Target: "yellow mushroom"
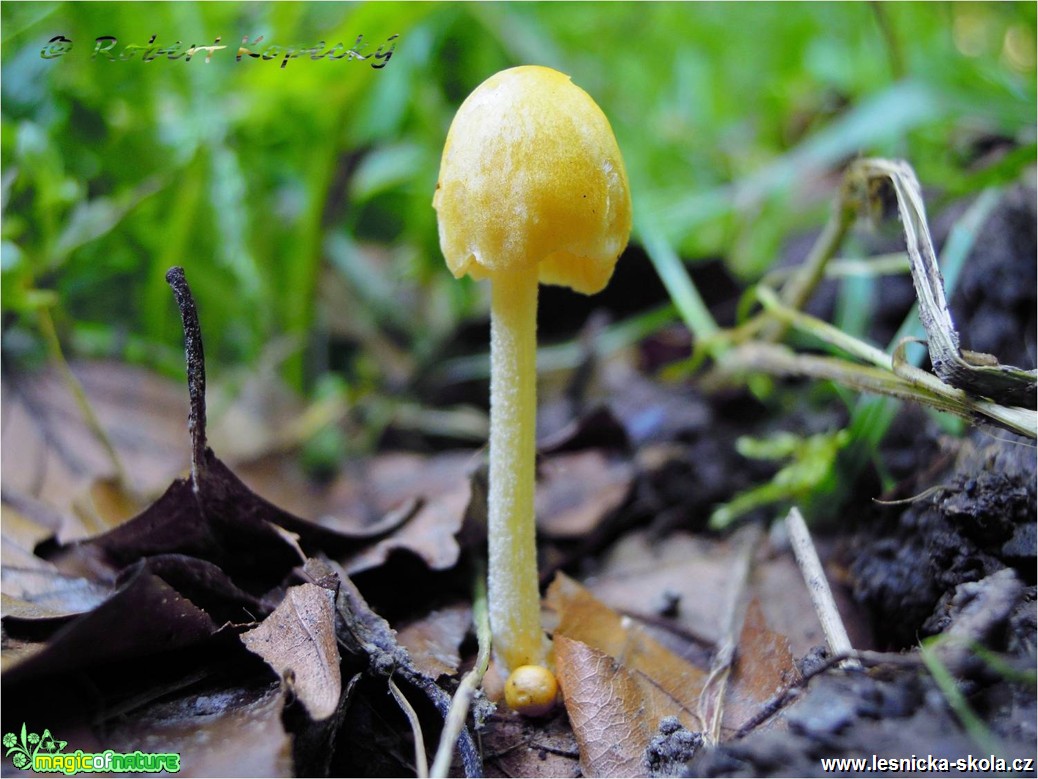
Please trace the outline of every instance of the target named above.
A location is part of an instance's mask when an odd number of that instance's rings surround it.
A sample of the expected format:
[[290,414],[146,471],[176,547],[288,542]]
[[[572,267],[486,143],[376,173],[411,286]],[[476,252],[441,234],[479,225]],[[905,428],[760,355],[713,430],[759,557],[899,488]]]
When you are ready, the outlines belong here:
[[536,320],[538,283],[563,285],[589,295],[604,289],[628,240],[631,226],[631,204],[624,163],[608,120],[591,97],[558,71],[538,66],[523,66],[499,72],[478,86],[461,105],[447,135],[433,205],[437,212],[441,249],[452,274],[491,281],[491,415],[488,514],[488,600],[495,655],[509,672],[526,665],[545,665],[548,643],[541,626],[535,540],[534,490],[536,387]]

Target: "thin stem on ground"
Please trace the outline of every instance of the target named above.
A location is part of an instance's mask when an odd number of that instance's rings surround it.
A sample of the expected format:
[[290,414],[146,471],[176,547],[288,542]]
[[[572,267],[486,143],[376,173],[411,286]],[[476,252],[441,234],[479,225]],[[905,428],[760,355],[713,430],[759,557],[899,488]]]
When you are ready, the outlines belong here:
[[475,665],[463,678],[452,700],[430,772],[432,779],[441,779],[448,776],[455,745],[465,725],[472,700],[481,684],[489,666],[491,646],[491,632],[487,602],[486,579],[484,566],[476,565],[474,573],[474,594],[472,612],[478,647]]
[[[853,648],[841,617],[817,552],[801,512],[794,506],[790,510],[785,520],[794,555],[805,581],[809,594],[832,654],[850,654]],[[860,663],[849,658],[840,664],[842,669],[860,668]]]
[[420,721],[417,713],[391,677],[388,677],[388,688],[407,719],[411,728],[414,742],[416,775],[418,779],[426,779],[429,775],[427,757],[424,744],[424,739]]
[[41,307],[38,311],[39,322],[48,350],[88,427],[105,451],[115,472],[115,477],[120,487],[126,491],[131,491],[126,473],[118,453],[100,422],[81,384],[72,371],[66,359],[49,308]]

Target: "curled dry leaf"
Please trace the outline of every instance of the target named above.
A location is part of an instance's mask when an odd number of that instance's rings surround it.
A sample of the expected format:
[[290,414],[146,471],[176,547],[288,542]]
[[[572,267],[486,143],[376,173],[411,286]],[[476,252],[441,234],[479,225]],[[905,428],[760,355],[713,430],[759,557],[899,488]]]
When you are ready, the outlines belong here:
[[[199,472],[196,485],[191,479],[176,480],[158,500],[133,519],[101,535],[53,550],[51,558],[65,572],[103,580],[113,578],[121,568],[145,557],[174,554],[198,559],[219,568],[235,585],[248,592],[261,595],[280,585],[293,568],[304,561],[306,553],[322,551],[332,555],[346,555],[378,541],[365,534],[348,534],[295,516],[255,494],[208,448],[204,455],[205,468]],[[251,621],[255,618],[254,603],[245,601],[233,621]]]
[[99,579],[110,578],[125,566],[145,557],[164,554],[177,554],[200,559],[213,564],[246,589],[263,592],[279,584],[291,568],[303,561],[298,548],[280,532],[279,525],[294,532],[304,521],[291,516],[249,491],[211,451],[206,450],[207,467],[194,486],[190,479],[176,480],[157,501],[131,520],[101,535],[55,550],[52,558],[64,571],[87,574]]
[[[116,593],[91,611],[75,618],[52,635],[43,649],[27,654],[24,660],[4,668],[3,691],[19,702],[18,710],[4,710],[4,728],[11,729],[20,724],[7,721],[6,716],[50,720],[74,715],[87,718],[120,710],[129,700],[140,702],[192,683],[210,665],[229,659],[240,666],[242,651],[235,635],[220,630],[209,616],[140,563],[127,572]],[[5,633],[18,635],[21,631],[17,621],[5,619]]]
[[84,613],[99,605],[111,592],[113,588],[75,576],[66,576],[52,564],[36,556],[33,551],[38,543],[53,535],[46,518],[40,523],[31,516],[33,509],[41,505],[33,501],[25,501],[25,512],[6,501],[2,504],[2,543],[0,547],[0,590],[0,614],[4,619],[49,620],[61,619]]
[[3,590],[0,602],[0,615],[5,619],[34,620],[47,620],[64,619],[88,612],[104,601],[110,593],[109,588],[79,577],[66,577],[54,567],[45,564],[37,567],[24,568],[5,566],[2,574]]
[[[440,723],[447,715],[451,701],[450,696],[414,664],[405,648],[398,642],[396,633],[385,619],[372,610],[360,592],[338,564],[328,560],[312,559],[307,562],[306,573],[315,580],[337,586],[335,601],[337,640],[345,658],[360,663],[365,675],[377,683],[384,683],[384,678],[391,675],[407,696],[409,687],[420,692],[436,710]],[[456,745],[466,777],[482,775],[482,762],[469,729],[464,727]],[[352,706],[347,718],[353,715]]]
[[164,581],[139,566],[112,597],[86,615],[74,621],[54,637],[45,654],[34,658],[32,667],[18,666],[5,675],[5,683],[12,683],[39,675],[48,675],[79,670],[99,660],[116,662],[199,643],[215,633],[217,626],[210,617],[176,592]]
[[274,598],[280,599],[282,594],[279,588],[270,598],[259,598],[241,589],[218,567],[204,560],[180,554],[159,554],[144,559],[141,564],[148,570],[164,580],[178,592],[208,614],[217,624],[228,623],[237,624],[243,622],[243,614],[247,622],[253,622],[271,609],[270,600]]
[[348,557],[344,566],[349,574],[354,574],[382,565],[394,550],[407,551],[422,559],[431,570],[449,570],[458,560],[461,551],[456,537],[461,528],[470,497],[469,474],[476,463],[471,453],[451,453],[430,457],[398,453],[376,456],[358,475],[341,479],[335,486],[329,509],[331,516],[363,518],[370,524],[390,515],[406,514],[407,521],[395,532]]
[[313,584],[302,584],[289,589],[280,605],[257,627],[241,635],[245,647],[262,657],[302,702],[313,720],[320,721],[332,716],[337,710],[342,687],[338,650],[335,633],[334,593]]

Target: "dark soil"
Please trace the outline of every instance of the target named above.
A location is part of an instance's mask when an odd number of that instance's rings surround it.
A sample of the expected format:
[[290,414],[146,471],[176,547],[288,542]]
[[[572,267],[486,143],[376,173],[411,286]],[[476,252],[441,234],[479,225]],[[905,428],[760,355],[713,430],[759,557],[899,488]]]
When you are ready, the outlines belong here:
[[946,630],[948,604],[958,585],[983,579],[1009,567],[1030,590],[1032,603],[1035,580],[1035,464],[1033,448],[1018,438],[994,441],[984,434],[976,434],[962,445],[953,466],[932,483],[939,485],[938,492],[891,516],[879,517],[856,537],[852,569],[855,597],[867,606],[877,628],[875,633],[885,649],[899,650],[913,645],[921,638]]
[[1019,187],[1007,193],[1003,201],[983,227],[977,240],[977,248],[970,257],[949,304],[965,349],[994,355],[1003,363],[1027,369],[1035,369],[1038,278],[1036,234],[1036,191],[1027,187]]
[[[733,742],[677,760],[672,750],[651,764],[671,767],[669,775],[700,776],[821,776],[821,758],[932,755],[955,760],[987,755],[984,744],[1002,758],[1034,758],[1036,741],[1035,664],[1035,460],[1032,446],[1018,440],[997,440],[978,432],[959,445],[957,455],[936,481],[939,491],[906,507],[879,509],[853,540],[850,567],[854,594],[873,619],[873,635],[885,650],[909,650],[927,637],[942,635],[935,651],[941,663],[954,675],[968,705],[984,721],[987,734],[967,733],[917,654],[879,655],[867,670],[828,670],[810,681],[795,703],[782,710],[771,725]],[[977,657],[977,648],[1000,654],[1008,666],[997,670]],[[967,762],[955,775],[987,773]],[[871,771],[853,770],[844,775],[868,775]]]

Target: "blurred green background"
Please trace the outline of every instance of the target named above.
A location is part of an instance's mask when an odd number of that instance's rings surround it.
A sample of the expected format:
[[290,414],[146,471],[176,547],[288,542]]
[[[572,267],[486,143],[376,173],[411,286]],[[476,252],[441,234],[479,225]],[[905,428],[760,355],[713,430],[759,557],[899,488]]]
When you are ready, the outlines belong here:
[[[182,376],[181,327],[163,274],[171,264],[185,265],[201,314],[211,371],[283,358],[282,373],[292,386],[312,396],[330,375],[353,393],[395,392],[440,358],[461,324],[478,319],[487,304],[479,285],[452,279],[441,260],[431,202],[443,140],[459,101],[494,71],[521,63],[545,64],[566,72],[598,101],[614,126],[632,181],[637,243],[671,247],[688,261],[721,256],[734,276],[750,282],[771,266],[788,236],[823,224],[840,166],[860,153],[909,158],[925,186],[947,199],[1015,178],[1035,161],[1035,3],[457,3],[2,3],[2,297],[4,358],[32,362],[44,354],[39,311],[48,310],[68,355],[116,357]],[[206,58],[109,61],[91,56],[96,38],[109,34],[124,44],[211,44],[218,35],[227,48]],[[235,59],[242,36],[283,47],[363,43],[368,60]],[[65,56],[46,60],[40,53],[57,34],[74,42]],[[370,58],[378,46],[394,47],[389,61]]]

